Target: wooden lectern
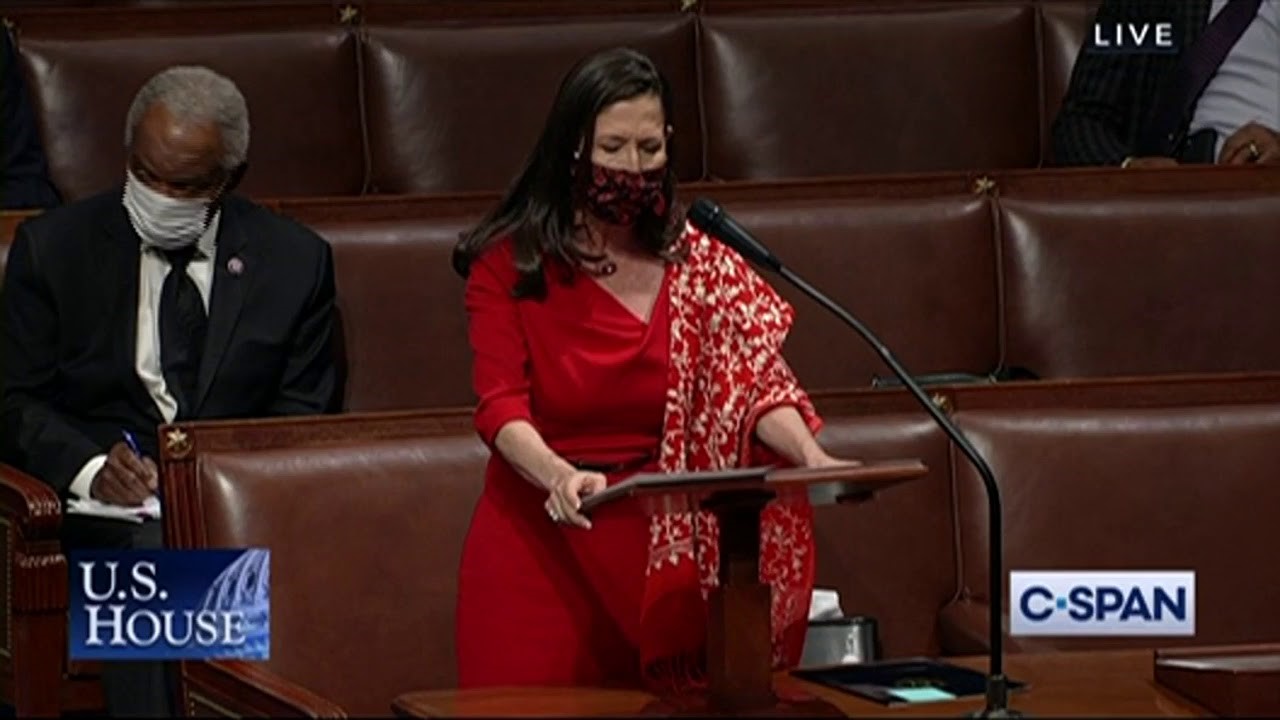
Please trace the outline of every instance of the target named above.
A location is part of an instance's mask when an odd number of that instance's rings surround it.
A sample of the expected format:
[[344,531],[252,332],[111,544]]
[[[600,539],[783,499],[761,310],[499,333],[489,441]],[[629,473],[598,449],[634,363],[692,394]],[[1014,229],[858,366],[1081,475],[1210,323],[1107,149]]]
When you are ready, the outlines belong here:
[[707,637],[708,692],[705,697],[664,699],[661,707],[650,708],[654,713],[750,715],[843,715],[828,703],[815,698],[781,699],[774,693],[771,668],[770,587],[759,580],[761,512],[772,499],[789,495],[805,495],[814,506],[868,500],[875,492],[924,475],[928,468],[917,459],[808,469],[753,468],[716,473],[656,474],[638,475],[583,500],[582,511],[590,514],[624,499],[635,499],[651,514],[693,511],[700,508],[715,514],[720,528],[719,587],[710,595]]

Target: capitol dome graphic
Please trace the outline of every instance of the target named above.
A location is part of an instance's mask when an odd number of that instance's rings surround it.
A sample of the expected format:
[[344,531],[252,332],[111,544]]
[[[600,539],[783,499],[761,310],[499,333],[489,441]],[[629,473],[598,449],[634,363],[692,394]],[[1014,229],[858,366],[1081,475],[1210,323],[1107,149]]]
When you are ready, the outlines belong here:
[[246,551],[222,572],[213,582],[201,602],[200,610],[229,611],[240,611],[244,618],[245,644],[238,648],[224,648],[223,657],[265,660],[269,658],[269,581],[270,577],[269,551],[264,549],[252,549]]

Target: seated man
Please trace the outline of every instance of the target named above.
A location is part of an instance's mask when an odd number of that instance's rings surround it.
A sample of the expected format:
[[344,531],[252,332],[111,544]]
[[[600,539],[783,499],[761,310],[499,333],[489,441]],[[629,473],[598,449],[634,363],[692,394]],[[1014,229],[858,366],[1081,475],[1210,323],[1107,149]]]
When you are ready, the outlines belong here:
[[0,209],[27,209],[52,207],[58,204],[59,197],[48,177],[46,161],[23,75],[10,34],[7,29],[0,28],[0,144]]
[[[202,67],[173,67],[148,80],[131,104],[126,124],[127,163],[123,187],[54,209],[19,225],[6,270],[0,326],[3,390],[0,406],[0,458],[50,484],[65,497],[77,496],[123,506],[138,506],[157,491],[157,425],[172,420],[316,414],[332,409],[335,396],[335,361],[331,346],[335,289],[330,246],[313,232],[230,193],[245,170],[250,135],[246,102],[233,82]],[[103,669],[108,708],[113,715],[169,715],[170,686],[161,663],[118,663]],[[159,521],[135,523],[69,514],[64,523],[65,547],[160,547],[162,535]]]
[[1053,157],[1058,165],[1174,166],[1179,163],[1280,163],[1280,3],[1267,0],[1102,0],[1095,22],[1107,29],[1130,23],[1154,33],[1154,23],[1165,22],[1172,24],[1174,53],[1101,51],[1087,42],[1077,58],[1070,84],[1053,128]]

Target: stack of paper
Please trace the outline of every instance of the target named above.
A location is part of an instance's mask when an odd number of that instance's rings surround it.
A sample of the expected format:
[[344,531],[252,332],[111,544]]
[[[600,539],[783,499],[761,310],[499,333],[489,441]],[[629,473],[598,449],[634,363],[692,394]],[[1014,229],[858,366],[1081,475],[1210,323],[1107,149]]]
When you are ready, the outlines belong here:
[[83,515],[141,523],[145,519],[158,519],[161,515],[159,499],[153,495],[148,498],[142,505],[130,507],[111,504],[92,499],[73,498],[66,502],[66,511],[70,514]]
[[843,618],[838,591],[832,589],[814,588],[812,595],[809,617],[809,621],[836,620]]

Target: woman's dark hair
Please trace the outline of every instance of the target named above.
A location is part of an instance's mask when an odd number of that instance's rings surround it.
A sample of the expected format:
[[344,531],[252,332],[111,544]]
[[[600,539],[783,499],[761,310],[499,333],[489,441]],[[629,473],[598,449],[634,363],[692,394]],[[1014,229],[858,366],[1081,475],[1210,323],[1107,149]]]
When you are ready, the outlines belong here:
[[[463,233],[452,254],[453,268],[466,278],[471,263],[497,238],[510,232],[514,243],[515,263],[520,276],[513,293],[518,297],[544,297],[546,290],[543,257],[552,257],[571,269],[602,258],[583,252],[574,241],[582,227],[576,216],[584,188],[575,178],[591,178],[591,151],[597,114],[614,103],[652,94],[658,96],[668,125],[673,117],[671,92],[665,79],[650,58],[630,48],[616,48],[596,53],[580,61],[563,79],[537,144],[519,175],[495,208],[474,228]],[[678,229],[679,212],[675,207],[674,145],[669,135],[666,147],[668,157],[662,189],[665,211],[660,215],[648,210],[638,218],[636,228],[641,245],[656,255],[666,257]]]

